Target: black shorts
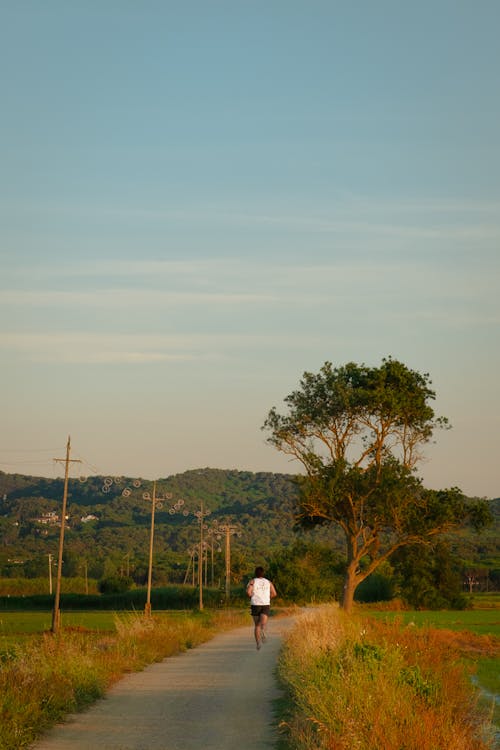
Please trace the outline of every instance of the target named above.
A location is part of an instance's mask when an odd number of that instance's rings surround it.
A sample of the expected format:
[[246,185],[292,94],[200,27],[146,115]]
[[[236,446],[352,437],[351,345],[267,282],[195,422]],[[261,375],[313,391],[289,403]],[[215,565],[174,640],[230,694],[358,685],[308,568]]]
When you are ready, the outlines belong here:
[[254,616],[260,616],[261,614],[268,615],[269,615],[270,609],[270,605],[251,605],[251,615]]

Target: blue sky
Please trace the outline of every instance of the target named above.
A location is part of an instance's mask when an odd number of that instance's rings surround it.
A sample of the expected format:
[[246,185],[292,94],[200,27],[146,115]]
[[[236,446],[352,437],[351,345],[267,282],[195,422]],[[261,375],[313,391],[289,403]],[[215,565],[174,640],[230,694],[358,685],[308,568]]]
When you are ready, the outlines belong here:
[[202,2],[25,0],[0,4],[1,101],[0,136],[0,356],[2,364],[2,426],[0,470],[57,476],[68,433],[84,471],[154,478],[205,466],[257,471],[295,471],[299,469],[267,445],[260,428],[271,406],[280,406],[306,370],[317,371],[325,361],[377,364],[388,354],[431,376],[437,394],[436,411],[449,417],[454,429],[437,435],[420,472],[429,487],[459,486],[470,495],[499,496],[498,452],[500,445],[499,345],[500,189],[499,5],[496,1],[372,2]]

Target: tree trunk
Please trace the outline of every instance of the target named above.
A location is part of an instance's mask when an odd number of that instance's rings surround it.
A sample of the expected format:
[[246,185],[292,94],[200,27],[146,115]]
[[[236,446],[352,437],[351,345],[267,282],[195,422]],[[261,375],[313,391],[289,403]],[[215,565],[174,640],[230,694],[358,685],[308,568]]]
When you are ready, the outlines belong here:
[[351,612],[353,604],[355,590],[357,585],[356,574],[356,564],[352,564],[348,566],[345,579],[341,606],[347,613]]

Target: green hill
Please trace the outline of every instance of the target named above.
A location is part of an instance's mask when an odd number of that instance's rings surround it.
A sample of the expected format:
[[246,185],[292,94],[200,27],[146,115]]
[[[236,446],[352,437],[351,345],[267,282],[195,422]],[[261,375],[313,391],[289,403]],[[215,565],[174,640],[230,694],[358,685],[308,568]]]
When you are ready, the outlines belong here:
[[[219,550],[225,540],[214,531],[222,524],[231,524],[236,532],[231,537],[231,562],[235,577],[246,575],[256,563],[267,563],[276,552],[291,546],[299,539],[328,546],[343,555],[344,543],[340,532],[320,528],[307,531],[294,529],[294,510],[298,494],[293,475],[204,468],[158,479],[155,490],[162,505],[155,511],[155,578],[158,583],[183,580],[190,564],[190,551],[199,540],[199,523],[194,513],[202,507],[211,514],[204,518],[204,534],[209,543],[210,565],[213,553],[215,577],[223,577],[223,555]],[[145,493],[152,494],[152,483],[123,477],[92,476],[85,479],[69,479],[63,572],[65,576],[83,575],[84,567],[89,577],[97,579],[117,573],[131,576],[138,584],[146,579],[151,520],[151,500],[143,497]],[[0,576],[46,576],[48,555],[57,556],[64,480],[0,473]],[[453,538],[453,550],[470,567],[499,569],[498,529],[500,512],[500,499],[490,502],[496,521],[494,526],[478,535],[466,528]]]
[[[214,556],[220,569],[222,556],[217,553],[224,540],[208,532],[222,524],[235,525],[231,540],[233,567],[250,568],[258,561],[266,562],[275,550],[293,544],[298,536],[328,542],[326,531],[304,533],[293,529],[293,511],[296,500],[296,488],[292,476],[272,473],[255,473],[230,470],[200,469],[157,480],[156,493],[161,505],[155,512],[155,572],[158,577],[179,579],[189,560],[189,550],[199,541],[199,522],[194,514],[202,506],[211,513],[204,520],[206,537],[214,547]],[[120,478],[96,476],[84,480],[69,480],[65,539],[64,572],[67,576],[81,574],[83,562],[87,565],[88,576],[99,578],[115,570],[126,570],[139,580],[145,576],[149,546],[151,518],[151,501],[142,497],[146,493],[152,494],[152,482]],[[57,556],[60,527],[59,517],[63,492],[63,481],[12,474],[0,474],[0,569],[2,575],[46,575],[48,553]]]

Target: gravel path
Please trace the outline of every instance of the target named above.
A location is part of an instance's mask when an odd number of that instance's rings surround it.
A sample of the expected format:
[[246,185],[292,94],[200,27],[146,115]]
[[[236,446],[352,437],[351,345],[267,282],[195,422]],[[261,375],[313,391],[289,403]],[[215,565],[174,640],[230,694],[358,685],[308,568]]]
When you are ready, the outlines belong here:
[[293,618],[270,619],[268,626],[268,639],[259,652],[255,647],[252,625],[222,634],[197,648],[150,666],[142,672],[128,675],[115,685],[105,697],[84,713],[71,715],[65,723],[54,728],[39,742],[33,746],[33,750],[193,750],[199,748],[210,750],[261,750],[275,746],[276,732],[273,722],[273,699],[279,696],[274,670],[283,635],[293,624]]

